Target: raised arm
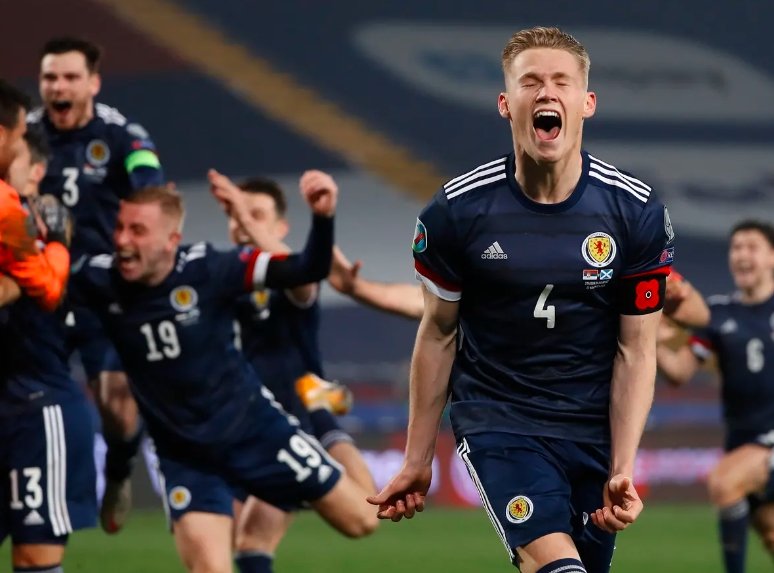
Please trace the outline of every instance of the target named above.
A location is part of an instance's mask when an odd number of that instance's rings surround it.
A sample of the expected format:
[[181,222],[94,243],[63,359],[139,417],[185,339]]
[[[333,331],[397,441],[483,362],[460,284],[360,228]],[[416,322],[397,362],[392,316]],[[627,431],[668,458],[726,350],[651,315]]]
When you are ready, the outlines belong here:
[[403,517],[412,518],[416,511],[422,511],[425,497],[431,482],[433,460],[440,421],[449,393],[449,379],[456,351],[455,346],[459,303],[444,300],[424,288],[424,312],[419,326],[411,363],[409,417],[404,464],[399,472],[378,495],[368,498],[368,502],[379,506],[378,518],[398,521]]
[[332,287],[341,293],[349,296],[360,303],[379,310],[418,320],[423,317],[424,305],[422,291],[419,285],[404,283],[385,283],[364,279],[358,274],[363,264],[359,261],[350,262],[338,247],[334,247],[332,265],[328,280]]

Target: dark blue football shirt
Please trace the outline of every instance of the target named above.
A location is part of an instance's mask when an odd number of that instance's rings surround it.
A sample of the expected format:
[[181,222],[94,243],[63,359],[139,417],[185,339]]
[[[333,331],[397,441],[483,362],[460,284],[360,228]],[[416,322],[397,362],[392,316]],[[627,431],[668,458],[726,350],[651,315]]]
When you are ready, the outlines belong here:
[[[605,443],[609,441],[609,393],[622,308],[636,306],[635,314],[656,311],[663,305],[656,283],[647,277],[668,274],[674,255],[672,226],[665,208],[648,184],[584,152],[582,174],[572,194],[560,204],[539,204],[525,196],[515,179],[513,153],[496,159],[447,182],[419,215],[413,246],[417,276],[431,292],[446,300],[459,301],[458,348],[451,376],[451,417],[456,436],[492,431],[572,439],[580,442]],[[621,288],[623,278],[644,277],[637,285],[637,300],[621,301],[631,292]]]

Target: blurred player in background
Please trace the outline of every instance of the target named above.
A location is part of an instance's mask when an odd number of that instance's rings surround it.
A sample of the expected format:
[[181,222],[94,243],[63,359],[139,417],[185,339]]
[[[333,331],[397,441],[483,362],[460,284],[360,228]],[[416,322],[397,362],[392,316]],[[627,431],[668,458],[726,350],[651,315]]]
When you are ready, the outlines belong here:
[[[179,247],[184,211],[179,193],[163,187],[147,188],[122,201],[114,237],[117,254],[94,257],[72,276],[73,282],[101,319],[129,373],[133,391],[157,451],[178,552],[189,571],[226,572],[232,571],[232,500],[245,494],[256,496],[287,511],[307,500],[330,524],[351,537],[365,535],[376,527],[376,518],[364,499],[367,492],[339,470],[339,465],[276,404],[234,342],[237,298],[243,293],[262,288],[289,288],[323,279],[330,269],[336,189],[302,185],[303,193],[315,216],[305,249],[299,254],[275,254],[247,248],[218,253],[205,243]],[[249,216],[235,210],[233,214],[243,227]]]
[[711,501],[718,508],[720,536],[726,573],[744,573],[748,525],[751,520],[770,554],[774,555],[774,227],[768,223],[756,221],[741,221],[732,229],[729,248],[729,267],[737,290],[733,294],[708,297],[708,303],[711,316],[707,326],[696,331],[689,344],[675,349],[664,343],[658,346],[658,365],[663,375],[673,384],[682,385],[691,380],[702,362],[714,354],[717,358],[722,380],[722,401],[726,434],[724,455],[709,476],[707,484]]
[[[334,415],[348,412],[351,402],[350,391],[339,384],[324,381],[318,340],[319,322],[319,283],[310,283],[287,289],[261,289],[242,296],[237,307],[242,351],[255,368],[262,381],[286,411],[298,419],[303,430],[314,436],[364,492],[376,491],[376,486],[368,468],[351,436],[341,429]],[[290,248],[283,242],[290,229],[286,216],[287,202],[283,192],[276,182],[262,178],[250,178],[236,187],[227,177],[211,172],[210,179],[214,193],[225,205],[227,212],[231,213],[235,202],[243,203],[239,210],[247,213],[250,232],[246,231],[233,215],[229,217],[229,231],[232,241],[238,245],[250,245],[269,252],[288,253]],[[271,571],[271,561],[292,520],[292,515],[256,498],[248,498],[239,517],[235,542],[237,564],[241,573],[266,573]],[[335,181],[325,172],[312,171],[305,174],[305,184],[337,189]],[[261,239],[257,244],[252,237]]]
[[[42,125],[48,136],[52,155],[46,176],[41,184],[41,193],[55,194],[71,211],[77,224],[71,252],[74,265],[80,264],[81,258],[111,251],[111,238],[120,199],[145,186],[163,184],[164,178],[154,144],[142,126],[129,120],[116,109],[94,101],[101,88],[100,66],[102,55],[99,47],[84,39],[65,37],[49,40],[42,49],[39,88],[43,106],[29,114],[28,122]],[[137,408],[117,354],[101,329],[97,319],[87,309],[75,307],[68,317],[72,347],[78,350],[88,379],[93,387],[102,418],[103,434],[108,447],[106,459],[106,488],[100,515],[102,527],[110,533],[120,530],[126,520],[131,503],[129,478],[133,460],[137,453],[141,437]]]
[[420,214],[413,244],[416,271],[425,288],[425,307],[413,354],[408,432],[404,466],[379,495],[370,498],[382,518],[396,521],[422,510],[429,485],[438,426],[448,397],[451,393],[451,418],[460,454],[477,486],[488,514],[514,564],[524,573],[608,572],[616,533],[631,524],[643,509],[633,479],[635,455],[652,400],[656,366],[655,346],[666,281],[674,255],[673,232],[666,210],[647,184],[580,150],[584,120],[595,114],[596,98],[588,89],[589,54],[574,38],[555,28],[534,28],[514,34],[502,54],[506,88],[499,98],[499,112],[510,123],[514,151],[450,180]]
[[[78,529],[95,526],[96,520],[95,466],[92,455],[94,435],[89,406],[84,392],[70,376],[64,324],[60,311],[45,310],[32,298],[23,295],[20,300],[0,311],[0,336],[4,357],[0,363],[0,455],[7,512],[3,511],[0,523],[0,535],[12,537],[12,562],[14,572],[60,572],[69,534]],[[25,142],[9,170],[9,183],[17,189],[22,189],[42,228],[42,238],[49,244],[68,245],[73,228],[66,209],[51,195],[38,197],[36,186],[45,172],[46,144],[41,132],[30,129],[25,135]],[[60,294],[64,292],[67,272],[58,277]],[[63,267],[68,270],[69,260],[65,256]]]

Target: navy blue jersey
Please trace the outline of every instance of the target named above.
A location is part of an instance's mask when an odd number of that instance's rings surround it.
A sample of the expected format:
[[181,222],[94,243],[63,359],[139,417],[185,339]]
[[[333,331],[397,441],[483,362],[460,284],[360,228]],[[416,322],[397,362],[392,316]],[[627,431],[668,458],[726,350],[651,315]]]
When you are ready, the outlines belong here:
[[1,310],[0,316],[0,343],[3,349],[3,358],[0,362],[0,413],[5,414],[35,409],[47,405],[61,403],[75,398],[82,399],[82,391],[72,379],[69,370],[65,340],[64,322],[60,312],[51,313],[43,310],[30,298],[23,296],[19,301]]
[[[247,425],[261,425],[262,411],[272,407],[263,395],[257,374],[234,344],[233,325],[236,318],[236,299],[253,288],[286,286],[290,287],[320,280],[328,273],[333,242],[332,220],[319,219],[313,226],[307,246],[300,255],[273,255],[250,249],[219,252],[203,242],[179,249],[174,269],[162,283],[152,286],[126,282],[114,268],[112,255],[98,255],[71,276],[80,296],[100,318],[109,337],[114,343],[131,382],[133,392],[151,434],[159,447],[168,449],[176,444],[215,445],[239,438]],[[319,241],[312,240],[316,232]]]
[[697,331],[691,340],[691,348],[700,359],[706,359],[712,351],[716,354],[722,378],[722,404],[730,448],[736,447],[742,443],[755,440],[774,446],[774,296],[761,304],[743,304],[738,294],[709,297],[707,301],[711,312],[710,324],[707,328]]
[[73,262],[84,254],[91,255],[112,251],[112,235],[119,206],[119,200],[130,195],[133,191],[146,186],[163,184],[164,179],[154,144],[142,126],[129,120],[114,108],[96,102],[92,120],[82,128],[64,131],[56,130],[41,108],[28,115],[28,123],[40,123],[45,131],[52,151],[45,177],[40,185],[40,193],[56,195],[72,212],[76,225],[71,247]]
[[307,304],[301,304],[293,300],[289,291],[264,289],[240,296],[237,309],[242,350],[266,384],[282,403],[286,402],[280,397],[289,392],[294,392],[295,380],[309,371],[323,377],[318,338],[320,309],[316,298]]
[[622,285],[639,276],[634,305],[643,312],[657,311],[663,303],[658,290],[650,287],[649,277],[668,274],[674,256],[673,233],[666,209],[647,184],[583,152],[582,176],[570,197],[558,204],[539,204],[527,198],[514,178],[514,155],[504,156],[447,182],[419,216],[413,246],[417,276],[429,290],[444,299],[459,302],[458,348],[451,376],[451,418],[457,436],[486,431],[498,431],[569,439],[598,444],[609,440],[609,393],[621,314],[630,314]]

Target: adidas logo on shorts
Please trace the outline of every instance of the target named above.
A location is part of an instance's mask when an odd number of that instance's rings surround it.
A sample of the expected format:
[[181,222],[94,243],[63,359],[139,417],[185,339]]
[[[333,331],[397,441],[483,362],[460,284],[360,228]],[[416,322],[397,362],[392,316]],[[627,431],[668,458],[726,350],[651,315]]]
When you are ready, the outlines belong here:
[[484,259],[507,259],[508,257],[507,252],[506,254],[500,246],[498,241],[496,241],[482,253],[481,258]]

